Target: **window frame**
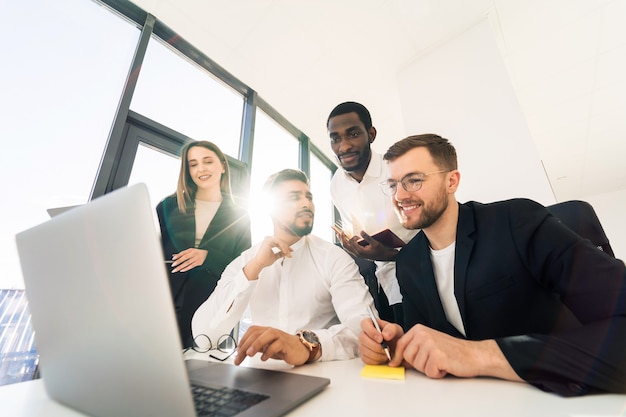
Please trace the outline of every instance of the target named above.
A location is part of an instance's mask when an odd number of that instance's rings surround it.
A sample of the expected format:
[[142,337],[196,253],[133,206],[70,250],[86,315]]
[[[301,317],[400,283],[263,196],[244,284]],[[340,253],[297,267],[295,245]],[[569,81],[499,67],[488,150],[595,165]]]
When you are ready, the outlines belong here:
[[[92,0],[103,5],[119,16],[136,24],[142,31],[122,95],[90,197],[92,199],[125,185],[120,179],[118,171],[131,170],[128,164],[132,164],[132,159],[125,155],[124,142],[128,123],[141,120],[142,116],[130,110],[130,103],[148,45],[153,35],[184,57],[205,70],[243,96],[242,120],[238,160],[247,165],[249,175],[253,160],[254,129],[257,108],[259,108],[286,130],[299,142],[299,168],[310,176],[310,156],[312,152],[329,170],[331,175],[337,170],[336,165],[314,145],[306,135],[285,118],[251,88],[196,48],[158,19],[127,0]],[[171,152],[171,148],[165,145],[164,151]],[[181,135],[162,125],[173,134]],[[156,143],[152,145],[160,149],[160,144]]]

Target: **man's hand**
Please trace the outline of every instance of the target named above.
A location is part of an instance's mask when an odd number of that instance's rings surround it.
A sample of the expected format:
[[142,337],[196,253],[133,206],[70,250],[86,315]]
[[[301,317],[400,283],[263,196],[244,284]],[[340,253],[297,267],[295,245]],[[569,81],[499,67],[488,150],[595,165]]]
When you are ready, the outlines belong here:
[[396,343],[402,337],[404,333],[401,327],[397,324],[388,322],[384,320],[378,319],[378,323],[381,329],[381,334],[377,330],[370,319],[366,318],[361,321],[361,327],[362,331],[359,337],[359,349],[361,358],[364,363],[372,365],[387,363],[388,359],[381,345],[384,338],[389,348],[393,358]]
[[404,363],[413,367],[431,378],[441,378],[448,374],[460,377],[491,376],[514,381],[522,381],[513,370],[494,340],[472,341],[456,338],[447,334],[419,324],[413,327],[397,341],[390,366],[400,366]]
[[281,240],[273,237],[267,236],[263,240],[255,257],[246,264],[243,269],[244,273],[249,280],[253,280],[257,279],[260,272],[266,267],[272,265],[275,261],[284,257],[291,257],[292,250],[290,246]]
[[381,261],[390,261],[395,260],[398,252],[395,249],[387,247],[373,238],[364,231],[361,231],[360,235],[366,244],[364,245],[358,243],[361,239],[357,236],[350,237],[340,229],[334,228],[333,229],[336,233],[337,238],[345,249],[354,256],[365,259]]
[[177,253],[172,256],[173,263],[172,264],[172,273],[181,272],[186,272],[194,268],[203,264],[206,259],[208,252],[207,250],[195,248],[190,248]]
[[251,326],[241,339],[237,349],[237,355],[234,362],[237,366],[242,363],[246,356],[252,357],[258,353],[262,353],[261,360],[265,361],[270,358],[274,359],[283,360],[289,364],[294,365],[301,365],[307,362],[310,352],[307,348],[300,340],[298,335],[289,334],[280,330],[271,327]]

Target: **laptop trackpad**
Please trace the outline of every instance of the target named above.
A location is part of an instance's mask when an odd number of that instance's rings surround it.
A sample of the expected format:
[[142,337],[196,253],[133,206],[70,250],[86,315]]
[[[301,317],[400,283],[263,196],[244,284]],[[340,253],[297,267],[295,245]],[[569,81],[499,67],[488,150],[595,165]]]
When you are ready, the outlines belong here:
[[275,370],[259,369],[214,362],[208,362],[197,360],[187,360],[186,363],[191,383],[224,386],[246,390],[271,396],[287,398],[292,400],[308,398],[320,391],[329,384],[330,379],[304,375],[294,374]]

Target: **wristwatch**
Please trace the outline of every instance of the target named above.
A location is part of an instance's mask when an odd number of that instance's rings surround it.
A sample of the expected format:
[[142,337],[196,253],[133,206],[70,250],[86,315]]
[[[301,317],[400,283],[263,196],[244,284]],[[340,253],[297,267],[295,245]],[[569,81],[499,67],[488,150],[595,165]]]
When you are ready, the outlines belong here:
[[309,357],[305,363],[309,363],[314,361],[319,351],[321,351],[321,345],[319,339],[315,333],[309,330],[301,330],[296,333],[299,337],[301,342],[310,352]]

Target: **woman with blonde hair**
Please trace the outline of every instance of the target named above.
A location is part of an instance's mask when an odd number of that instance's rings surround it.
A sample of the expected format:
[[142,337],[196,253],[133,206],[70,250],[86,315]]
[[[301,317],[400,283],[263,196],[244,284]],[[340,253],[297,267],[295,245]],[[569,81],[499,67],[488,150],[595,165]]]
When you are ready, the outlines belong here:
[[231,192],[229,167],[226,157],[216,145],[207,141],[188,142],[181,150],[181,165],[176,193],[165,198],[157,205],[157,211],[165,260],[169,267],[169,279],[183,348],[194,346],[191,330],[191,320],[195,311],[212,293],[225,267],[251,245],[250,222],[247,212],[234,203]]

